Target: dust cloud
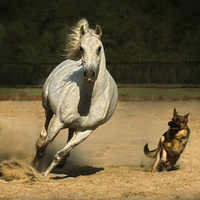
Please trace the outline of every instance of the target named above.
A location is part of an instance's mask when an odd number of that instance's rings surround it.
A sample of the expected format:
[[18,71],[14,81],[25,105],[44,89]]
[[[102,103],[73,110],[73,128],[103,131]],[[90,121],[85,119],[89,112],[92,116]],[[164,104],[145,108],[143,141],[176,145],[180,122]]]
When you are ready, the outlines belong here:
[[[1,177],[10,180],[14,179],[13,173],[15,166],[18,171],[19,175],[14,178],[18,179],[18,176],[23,178],[26,175],[21,175],[24,168],[24,174],[26,174],[26,171],[29,171],[29,164],[33,159],[36,153],[36,149],[35,145],[37,140],[39,136],[40,130],[36,125],[34,121],[28,122],[24,125],[23,121],[15,120],[10,120],[10,121],[0,119],[0,136],[1,140],[0,151],[0,159]],[[35,170],[40,173],[44,172],[53,160],[54,156],[58,150],[64,147],[67,140],[68,134],[67,130],[62,131],[47,149],[47,152],[45,156],[39,160]],[[66,173],[79,166],[84,166],[86,162],[82,159],[78,159],[79,156],[75,150],[68,159],[66,165],[61,169],[54,168],[53,173]],[[37,131],[37,135],[32,133]]]
[[[55,173],[66,174],[70,173],[74,170],[78,170],[78,168],[85,166],[96,166],[111,165],[115,166],[119,165],[146,166],[152,166],[153,160],[145,157],[143,153],[143,143],[137,141],[132,143],[133,150],[126,146],[126,143],[122,143],[123,141],[116,137],[108,137],[106,142],[105,138],[101,134],[107,127],[102,126],[98,129],[85,141],[72,150],[70,156],[67,160],[66,165],[61,169],[56,168],[51,172]],[[3,167],[4,171],[4,177],[9,177],[10,170],[5,170],[7,166],[11,165],[13,171],[15,166],[18,170],[20,175],[22,170],[23,169],[29,170],[27,167],[34,157],[36,152],[35,144],[39,136],[40,128],[36,126],[34,121],[27,122],[25,128],[23,123],[17,120],[13,121],[6,121],[0,120],[0,136],[2,142],[0,146],[0,162],[2,162],[1,166]],[[57,151],[58,151],[64,147],[66,143],[68,135],[68,130],[62,130],[52,143],[47,149],[46,155],[42,158],[41,158],[36,166],[36,171],[40,173],[44,172],[51,163]],[[18,162],[22,167],[17,166],[14,162]],[[38,132],[34,135],[33,132]],[[5,161],[7,163],[5,166]]]
[[5,121],[1,120],[0,123],[0,136],[1,140],[0,151],[0,163],[4,160],[17,159],[26,159],[34,153],[33,151],[34,147],[33,148],[35,140],[36,142],[36,138],[34,135],[30,135],[33,128],[29,125],[25,124],[23,127],[18,126],[18,122],[17,121],[15,125],[15,122],[11,121]]
[[[139,108],[134,106],[134,109],[129,107],[127,108],[123,107],[123,103],[119,103],[117,109],[117,111],[111,119],[105,124],[94,131],[87,139],[72,150],[70,155],[64,168],[60,169],[55,168],[52,172],[57,173],[63,173],[67,174],[76,169],[84,166],[95,167],[124,165],[128,165],[137,167],[152,166],[154,159],[150,159],[145,157],[143,152],[143,148],[146,142],[150,142],[148,146],[152,149],[156,147],[160,134],[161,124],[154,125],[144,114],[146,113],[146,107]],[[1,141],[0,150],[0,162],[7,160],[13,161],[14,160],[23,160],[27,165],[31,162],[35,155],[36,151],[35,145],[43,126],[45,118],[44,115],[44,111],[40,106],[41,102],[1,102],[3,107],[2,111],[0,114],[0,137]],[[63,148],[67,141],[68,131],[63,129],[49,146],[46,154],[43,158],[39,160],[36,170],[40,173],[44,172],[53,160],[55,153]],[[139,121],[139,124],[134,122],[138,121],[138,116],[142,116],[143,120]],[[130,117],[127,117],[127,113],[129,113]],[[151,130],[151,134],[149,134],[149,130]]]

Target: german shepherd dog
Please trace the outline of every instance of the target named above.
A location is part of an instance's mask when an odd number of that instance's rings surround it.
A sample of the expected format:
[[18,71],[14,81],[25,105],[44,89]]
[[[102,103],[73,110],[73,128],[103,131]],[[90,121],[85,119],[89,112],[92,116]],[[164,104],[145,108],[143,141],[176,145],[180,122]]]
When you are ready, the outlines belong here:
[[144,153],[147,157],[151,157],[156,158],[155,162],[152,168],[152,172],[155,172],[158,165],[158,171],[162,171],[164,168],[168,168],[169,167],[172,169],[180,157],[180,155],[184,150],[188,140],[189,139],[190,131],[187,125],[188,121],[188,117],[189,113],[186,115],[182,116],[178,115],[178,114],[175,108],[174,107],[174,112],[172,120],[168,122],[169,130],[162,135],[158,144],[157,148],[151,151],[150,151],[148,147],[148,142],[144,147]]

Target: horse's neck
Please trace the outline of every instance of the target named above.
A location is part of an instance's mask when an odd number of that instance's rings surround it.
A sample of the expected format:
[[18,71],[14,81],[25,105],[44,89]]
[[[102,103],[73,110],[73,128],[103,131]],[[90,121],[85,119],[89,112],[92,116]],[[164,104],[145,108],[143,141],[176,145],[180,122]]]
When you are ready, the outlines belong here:
[[107,77],[108,73],[106,67],[106,61],[104,51],[102,48],[101,56],[101,60],[99,70],[98,76],[96,81],[95,82],[96,85],[99,86],[105,85],[106,81],[107,83],[108,75]]
[[104,92],[106,86],[108,81],[108,73],[106,67],[106,63],[105,59],[104,52],[102,52],[100,66],[99,65],[99,70],[96,81],[93,83],[86,83],[84,79],[85,78],[83,78],[81,86],[81,93],[87,96],[98,95],[99,95],[103,92]]
[[[82,83],[80,89],[80,99],[78,107],[78,111],[80,114],[81,115],[86,116],[92,109],[90,108],[98,108],[99,106],[100,99],[102,98],[102,94],[111,94],[109,93],[108,93],[107,89],[110,85],[109,80],[110,82],[109,74],[107,70],[106,71],[106,66],[105,57],[103,53],[101,60],[98,73],[97,78],[94,83],[86,83],[83,76]],[[106,93],[104,92],[107,91]]]

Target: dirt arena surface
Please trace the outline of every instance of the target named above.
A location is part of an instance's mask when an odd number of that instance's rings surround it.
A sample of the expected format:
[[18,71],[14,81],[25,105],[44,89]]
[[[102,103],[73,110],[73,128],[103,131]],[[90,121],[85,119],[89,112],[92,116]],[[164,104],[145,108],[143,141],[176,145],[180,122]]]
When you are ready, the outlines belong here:
[[[44,180],[39,176],[51,162],[56,152],[62,148],[67,140],[67,130],[61,131],[57,137],[47,150],[46,156],[40,161],[36,172],[32,171],[28,165],[35,155],[35,144],[44,123],[44,112],[40,101],[0,101],[0,167],[0,199],[50,199],[54,200],[61,199],[168,199],[200,199],[200,139],[199,135],[200,127],[200,101],[178,101],[164,102],[160,101],[148,102],[118,102],[117,108],[113,116],[109,122],[95,130],[90,137],[72,151],[66,166],[62,169],[56,169]],[[190,113],[189,118],[189,126],[191,130],[190,138],[185,150],[181,156],[177,164],[177,170],[152,173],[150,171],[154,160],[147,158],[143,155],[143,147],[148,141],[150,149],[154,149],[157,145],[159,138],[168,128],[167,124],[172,117],[174,106],[180,115]]]

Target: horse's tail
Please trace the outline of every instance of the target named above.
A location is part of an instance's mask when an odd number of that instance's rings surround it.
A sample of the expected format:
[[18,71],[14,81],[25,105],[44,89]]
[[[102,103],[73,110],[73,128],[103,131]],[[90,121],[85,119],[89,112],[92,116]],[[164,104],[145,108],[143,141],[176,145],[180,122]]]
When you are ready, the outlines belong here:
[[146,143],[146,145],[144,147],[144,154],[148,157],[155,158],[157,153],[157,148],[151,151],[150,151],[148,147],[148,143]]
[[84,24],[86,31],[89,27],[89,24],[87,20],[85,19],[81,19],[78,23],[71,28],[71,34],[68,34],[68,36],[66,42],[66,49],[65,49],[67,53],[66,55],[67,59],[77,60],[80,59],[80,53],[79,49],[80,39],[80,30],[81,26],[83,26]]

